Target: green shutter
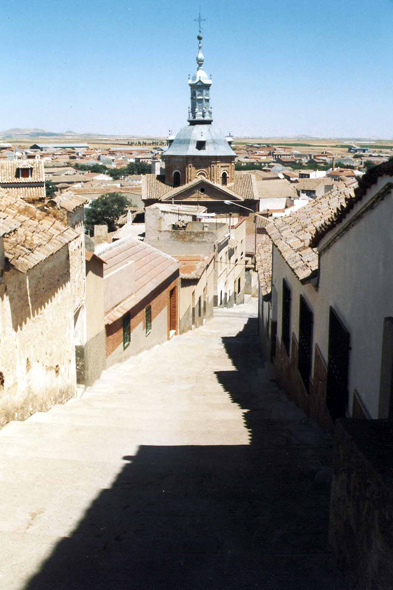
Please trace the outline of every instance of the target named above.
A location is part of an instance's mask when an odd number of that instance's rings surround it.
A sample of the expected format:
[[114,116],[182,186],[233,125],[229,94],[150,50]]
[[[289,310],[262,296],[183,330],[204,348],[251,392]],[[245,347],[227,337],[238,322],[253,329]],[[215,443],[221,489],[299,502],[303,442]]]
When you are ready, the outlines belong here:
[[130,315],[128,312],[123,318],[123,349],[125,349],[130,345],[131,339]]
[[146,326],[146,334],[147,334],[151,331],[152,327],[151,314],[151,307],[150,305],[146,308],[145,312]]

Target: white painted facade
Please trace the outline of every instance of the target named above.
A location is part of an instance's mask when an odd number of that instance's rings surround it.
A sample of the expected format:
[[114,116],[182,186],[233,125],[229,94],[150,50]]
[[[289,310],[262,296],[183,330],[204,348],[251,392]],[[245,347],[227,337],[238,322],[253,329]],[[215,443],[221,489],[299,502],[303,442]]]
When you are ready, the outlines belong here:
[[[314,315],[313,342],[313,366],[315,358],[315,343],[319,348],[324,360],[328,364],[329,344],[329,311],[331,305],[349,332],[351,344],[348,381],[349,402],[347,415],[352,416],[354,391],[369,418],[388,418],[387,403],[381,403],[380,392],[383,334],[385,319],[393,317],[393,231],[392,227],[393,205],[393,189],[380,201],[377,197],[388,183],[393,183],[393,178],[385,177],[379,180],[343,220],[323,238],[318,246],[319,260],[319,277],[312,283],[302,284],[275,246],[273,248],[272,296],[270,303],[263,302],[260,296],[260,326],[267,333],[267,322],[277,321],[277,338],[281,343],[282,333],[282,306],[283,278],[291,289],[291,322],[290,331],[299,342],[299,316],[300,294],[305,298]],[[393,363],[393,349],[390,356],[383,361]]]

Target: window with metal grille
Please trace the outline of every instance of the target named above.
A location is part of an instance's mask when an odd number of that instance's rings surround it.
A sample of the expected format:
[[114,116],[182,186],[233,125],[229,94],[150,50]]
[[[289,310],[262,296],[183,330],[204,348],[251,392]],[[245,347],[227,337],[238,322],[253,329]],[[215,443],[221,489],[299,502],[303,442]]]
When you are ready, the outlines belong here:
[[145,310],[145,316],[146,330],[146,334],[150,333],[152,328],[152,321],[151,306],[149,305]]
[[282,341],[285,347],[286,351],[289,357],[290,351],[290,333],[291,325],[291,292],[284,278],[283,280],[282,305]]
[[328,362],[327,387],[326,403],[333,421],[341,417],[345,417],[347,408],[349,395],[348,387],[350,352],[350,334],[332,307],[330,307],[329,324],[329,339]]
[[130,324],[131,318],[129,313],[124,316],[123,317],[123,347],[124,351],[130,344],[131,340],[131,328]]
[[303,296],[300,296],[300,307],[299,330],[299,345],[298,368],[306,389],[308,392],[309,390],[311,369],[312,367],[312,351],[313,329],[313,322],[314,320],[312,312]]

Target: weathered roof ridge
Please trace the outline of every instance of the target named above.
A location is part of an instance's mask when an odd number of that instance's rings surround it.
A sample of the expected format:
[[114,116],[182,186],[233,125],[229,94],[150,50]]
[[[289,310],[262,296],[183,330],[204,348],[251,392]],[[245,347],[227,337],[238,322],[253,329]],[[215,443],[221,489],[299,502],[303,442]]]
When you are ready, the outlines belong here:
[[341,220],[340,216],[342,212],[354,198],[354,187],[346,187],[339,190],[335,188],[325,195],[312,201],[306,206],[291,214],[275,219],[266,226],[266,230],[283,257],[299,279],[304,280],[310,277],[312,273],[318,269],[318,254],[315,248],[313,241],[319,234],[320,229],[328,225],[331,229],[337,221]]
[[257,246],[256,259],[256,264],[262,295],[265,297],[271,294],[272,267],[272,241],[268,235],[261,235],[259,243]]
[[378,182],[378,180],[384,176],[388,176],[393,177],[393,157],[392,159],[372,168],[362,177],[358,180],[358,185],[354,190],[353,196],[347,199],[331,218],[319,226],[310,243],[311,247],[316,247],[327,233],[347,216],[356,203],[360,202],[364,197],[370,188]]
[[5,255],[11,265],[21,272],[26,272],[50,256],[54,254],[71,241],[80,235],[71,228],[62,224],[52,216],[39,210],[25,201],[4,190],[0,190],[0,225],[15,226],[13,231],[3,236]]

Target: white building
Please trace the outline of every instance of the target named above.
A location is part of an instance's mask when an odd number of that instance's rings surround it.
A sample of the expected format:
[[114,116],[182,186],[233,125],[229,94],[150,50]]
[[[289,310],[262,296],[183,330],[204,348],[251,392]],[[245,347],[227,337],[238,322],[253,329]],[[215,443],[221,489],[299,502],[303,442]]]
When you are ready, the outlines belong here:
[[[268,244],[260,246],[258,260],[260,280],[260,321],[262,345],[274,359],[278,381],[297,402],[328,428],[337,417],[346,416],[373,418],[391,418],[393,414],[393,301],[391,295],[393,288],[392,264],[393,240],[391,221],[393,210],[393,164],[386,163],[370,171],[355,190],[348,187],[340,191],[336,190],[312,202],[292,215],[272,221],[266,229],[272,241],[272,267],[269,268]],[[271,283],[265,276],[272,275]]]

